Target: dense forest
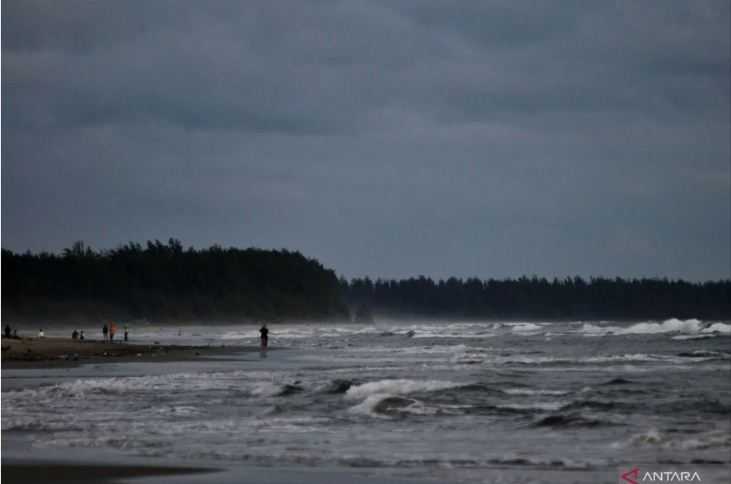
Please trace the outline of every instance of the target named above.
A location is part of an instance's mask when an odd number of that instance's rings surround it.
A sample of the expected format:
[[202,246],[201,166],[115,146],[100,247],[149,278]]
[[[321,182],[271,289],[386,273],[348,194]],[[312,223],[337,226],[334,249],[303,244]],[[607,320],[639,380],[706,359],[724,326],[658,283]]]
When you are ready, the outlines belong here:
[[185,249],[178,240],[170,239],[166,245],[156,240],[143,245],[131,243],[109,251],[95,251],[79,242],[61,254],[18,254],[2,250],[2,311],[4,318],[28,319],[41,318],[50,320],[115,318],[122,319],[230,319],[234,318],[301,319],[344,317],[347,311],[341,303],[338,280],[334,272],[296,252],[213,247],[201,250]]
[[502,280],[456,279],[434,281],[424,277],[401,280],[385,280],[355,279],[349,282],[341,280],[343,298],[359,319],[369,320],[374,314],[395,316],[408,315],[472,318],[587,319],[633,319],[690,318],[731,319],[731,280],[699,283],[662,279],[619,279],[593,278],[587,281],[579,277],[549,280],[537,277]]
[[130,243],[110,251],[95,251],[80,242],[58,254],[2,251],[2,312],[5,319],[96,320],[105,318],[169,320],[232,320],[263,319],[280,320],[347,319],[367,321],[379,316],[406,317],[570,319],[658,319],[670,317],[720,319],[731,319],[731,280],[699,283],[661,279],[565,279],[525,278],[501,280],[460,279],[434,280],[424,277],[399,280],[337,279],[335,272],[297,252],[213,247],[202,249],[184,248],[178,240],[171,239],[166,243],[152,241],[145,244]]

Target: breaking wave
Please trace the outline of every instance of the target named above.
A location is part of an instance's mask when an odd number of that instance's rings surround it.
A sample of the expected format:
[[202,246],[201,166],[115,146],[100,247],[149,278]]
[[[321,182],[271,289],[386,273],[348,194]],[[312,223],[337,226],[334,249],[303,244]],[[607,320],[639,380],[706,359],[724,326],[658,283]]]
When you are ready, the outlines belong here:
[[718,333],[723,334],[731,334],[731,325],[720,322],[709,324],[696,319],[681,320],[673,318],[664,321],[660,323],[654,322],[647,322],[637,323],[628,327],[612,326],[600,326],[585,322],[578,332],[592,336],[615,335],[633,335],[648,334],[679,333],[687,335],[709,335]]
[[426,414],[438,413],[436,408],[427,407],[419,400],[412,398],[405,398],[405,396],[417,393],[425,393],[467,386],[465,384],[449,381],[429,380],[423,381],[403,379],[385,379],[351,386],[344,394],[345,400],[362,400],[360,403],[350,408],[348,412],[373,416],[392,415],[397,413]]
[[358,399],[367,397],[373,395],[387,394],[392,395],[402,395],[419,392],[427,392],[462,386],[465,384],[449,381],[429,380],[425,381],[402,379],[385,379],[352,386],[346,391],[345,397],[348,399]]

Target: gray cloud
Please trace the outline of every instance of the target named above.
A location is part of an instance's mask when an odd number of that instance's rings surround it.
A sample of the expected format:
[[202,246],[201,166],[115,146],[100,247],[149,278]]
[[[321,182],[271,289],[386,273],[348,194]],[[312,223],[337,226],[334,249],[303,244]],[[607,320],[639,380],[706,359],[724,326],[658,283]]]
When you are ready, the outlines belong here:
[[177,236],[187,243],[293,248],[316,257],[346,275],[400,276],[416,274],[497,277],[525,274],[654,275],[697,279],[729,277],[731,171],[729,167],[729,2],[460,2],[458,6],[435,2],[352,1],[272,2],[64,2],[6,1],[2,18],[2,247],[57,250],[80,238],[102,248],[128,241]]

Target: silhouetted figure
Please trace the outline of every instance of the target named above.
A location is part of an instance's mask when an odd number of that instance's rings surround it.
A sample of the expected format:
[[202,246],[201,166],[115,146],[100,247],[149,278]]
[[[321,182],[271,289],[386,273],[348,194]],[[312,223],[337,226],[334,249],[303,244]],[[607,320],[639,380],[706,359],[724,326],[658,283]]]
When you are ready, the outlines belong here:
[[109,333],[110,343],[113,343],[113,339],[116,332],[116,325],[115,323],[111,323],[109,329]]
[[76,340],[78,339],[79,335],[78,331],[75,329],[72,333],[72,340]]
[[269,331],[265,323],[263,325],[260,329],[261,350],[264,351],[268,348],[268,333]]
[[109,329],[107,325],[105,323],[102,329],[103,335],[103,337],[105,342],[107,341]]
[[79,340],[82,341],[85,339],[84,330],[81,330],[79,334]]
[[6,337],[11,337],[11,329],[9,325],[10,324],[7,324],[4,329],[5,338]]
[[127,342],[128,340],[128,328],[125,324],[124,331],[124,341]]

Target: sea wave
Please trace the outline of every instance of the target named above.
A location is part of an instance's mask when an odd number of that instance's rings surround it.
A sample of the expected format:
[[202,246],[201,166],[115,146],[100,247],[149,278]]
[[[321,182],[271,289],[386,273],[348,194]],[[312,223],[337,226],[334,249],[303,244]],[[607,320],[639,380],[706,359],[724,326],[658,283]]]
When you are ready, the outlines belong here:
[[613,422],[608,420],[603,420],[584,416],[580,414],[556,414],[543,417],[538,420],[534,423],[534,426],[539,427],[564,428],[596,427],[605,426],[610,426],[617,425]]
[[[676,363],[688,362],[687,360],[675,355],[668,355],[637,353],[626,353],[624,354],[604,355],[570,358],[572,357],[536,356],[520,356],[498,357],[494,361],[500,364],[515,365],[556,365],[579,364],[597,364],[633,362],[653,362]],[[700,358],[693,361],[701,361]]]
[[533,333],[541,331],[543,327],[537,324],[533,323],[515,323],[510,326],[513,333]]
[[462,386],[466,384],[451,381],[429,380],[389,379],[385,379],[356,385],[350,387],[345,394],[346,398],[350,400],[364,398],[376,394],[402,395],[419,392],[427,392]]
[[623,442],[615,442],[612,447],[639,446],[647,446],[658,447],[668,449],[691,450],[703,450],[715,448],[731,448],[731,428],[727,427],[708,431],[700,432],[691,435],[663,432],[656,428],[651,428],[643,432],[633,435],[627,440]]
[[351,386],[344,394],[345,400],[362,400],[360,403],[350,408],[349,413],[363,414],[375,416],[391,415],[395,413],[436,413],[436,410],[426,410],[422,403],[415,399],[407,399],[402,396],[422,392],[430,392],[463,386],[465,384],[450,381],[395,379],[385,379]]
[[664,321],[660,323],[656,322],[645,322],[637,323],[628,327],[612,326],[602,326],[586,323],[579,329],[579,333],[592,336],[617,335],[636,335],[647,334],[680,333],[685,335],[716,334],[714,333],[731,334],[731,325],[719,322],[709,324],[696,319],[692,319],[682,320],[673,318]]
[[569,394],[568,391],[559,390],[541,389],[519,388],[509,388],[500,390],[504,393],[510,395],[527,395],[525,396],[541,395],[560,396]]
[[189,395],[214,391],[227,391],[235,394],[261,398],[290,395],[305,390],[296,382],[274,380],[271,372],[241,371],[198,373],[183,373],[126,377],[94,378],[86,378],[49,385],[2,392],[2,404],[5,409],[11,410],[28,407],[46,406],[77,407],[84,404],[93,405],[93,402],[122,401],[129,398],[142,399],[157,396]]
[[511,411],[511,410],[531,412],[540,412],[555,411],[564,407],[567,403],[564,401],[552,401],[548,402],[518,403],[498,405],[495,408],[499,410],[506,410]]
[[727,360],[731,359],[731,353],[722,351],[702,350],[692,350],[694,351],[689,351],[678,353],[677,356],[685,358],[692,358],[695,360]]

